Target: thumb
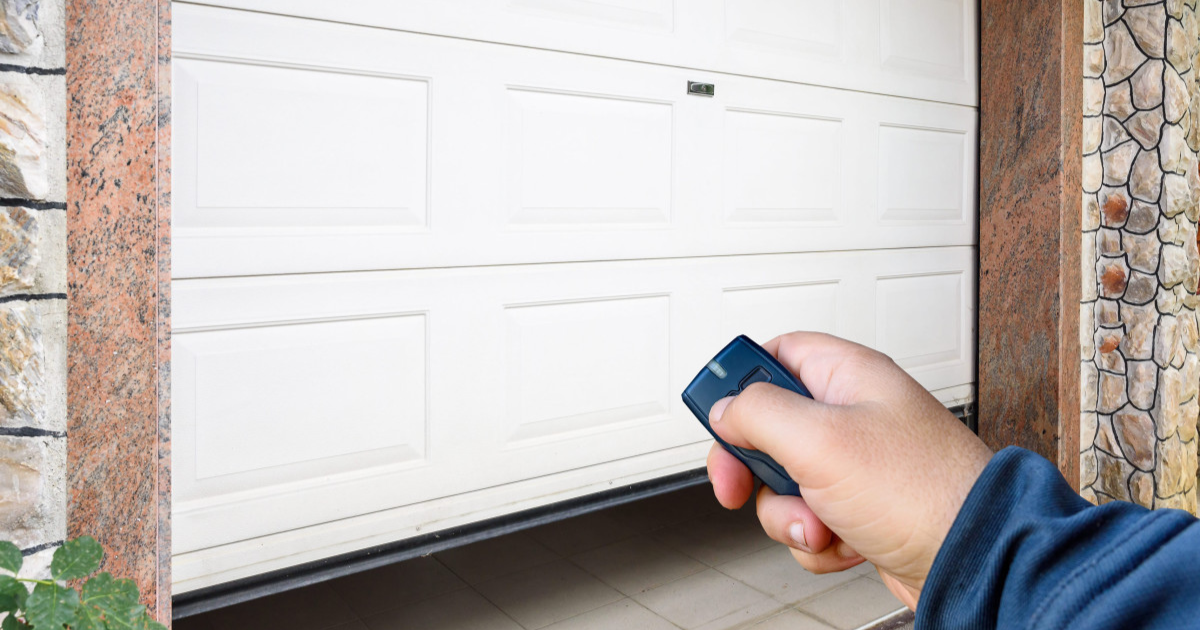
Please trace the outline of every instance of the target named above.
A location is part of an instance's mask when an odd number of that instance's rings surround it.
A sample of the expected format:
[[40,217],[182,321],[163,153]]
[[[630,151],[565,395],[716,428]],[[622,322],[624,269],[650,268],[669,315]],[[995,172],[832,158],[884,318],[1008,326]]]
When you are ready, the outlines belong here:
[[763,451],[777,461],[801,487],[826,485],[821,463],[837,456],[841,448],[838,430],[839,419],[845,412],[843,407],[827,405],[768,383],[754,383],[735,397],[724,398],[715,403],[709,414],[710,427],[725,441],[736,446]]

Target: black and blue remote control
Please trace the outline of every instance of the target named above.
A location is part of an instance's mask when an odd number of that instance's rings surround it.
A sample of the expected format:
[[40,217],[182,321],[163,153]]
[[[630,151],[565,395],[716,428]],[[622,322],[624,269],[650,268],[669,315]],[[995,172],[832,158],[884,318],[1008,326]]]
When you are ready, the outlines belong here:
[[719,400],[728,396],[735,396],[752,383],[765,382],[790,390],[806,397],[813,398],[806,387],[768,352],[745,335],[740,335],[731,342],[706,365],[681,394],[684,402],[700,422],[721,445],[750,469],[752,473],[779,495],[800,496],[799,488],[782,466],[765,453],[756,450],[740,448],[724,441],[713,431],[708,419],[709,410]]

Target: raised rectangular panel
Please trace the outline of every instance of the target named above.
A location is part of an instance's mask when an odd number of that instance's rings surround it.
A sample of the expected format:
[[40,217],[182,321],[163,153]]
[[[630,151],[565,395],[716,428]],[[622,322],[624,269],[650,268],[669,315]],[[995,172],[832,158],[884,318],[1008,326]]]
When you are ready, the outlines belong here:
[[832,221],[836,219],[841,190],[841,121],[786,114],[736,110],[726,111],[726,145],[725,149],[726,189],[726,211],[728,220],[738,222]]
[[840,53],[842,34],[841,2],[830,2],[822,0],[725,0],[727,38],[730,42],[784,52],[836,56]]
[[669,31],[673,28],[673,0],[510,0],[510,7],[544,15],[612,26],[629,26],[647,29]]
[[507,346],[507,407],[511,441],[554,439],[589,431],[666,418],[669,411],[670,300],[668,296],[646,296],[511,307],[506,308]]
[[342,73],[318,69],[267,66],[180,58],[176,63],[177,80],[183,84],[176,94],[186,100],[175,107],[183,115],[177,127],[178,148],[192,154],[182,156],[185,165],[194,159],[194,190],[182,202],[176,222],[186,227],[362,226],[366,225],[423,226],[426,220],[428,133],[428,84],[424,80]]
[[945,79],[966,80],[966,66],[964,0],[882,0],[880,29],[882,61],[885,68],[903,72]]
[[961,360],[964,352],[962,341],[962,320],[964,312],[962,271],[924,275],[880,278],[876,286],[876,343],[879,350],[892,357],[903,368],[915,368]]
[[177,410],[194,429],[194,468],[196,481],[281,466],[293,467],[289,479],[333,472],[338,457],[355,456],[351,468],[361,468],[371,452],[389,451],[386,464],[423,458],[425,450],[426,396],[425,323],[423,314],[366,319],[192,332],[175,336],[176,360],[188,363],[176,388],[176,401],[187,400],[191,408]]
[[837,333],[837,307],[838,281],[727,289],[722,295],[722,306],[725,335],[730,338],[738,334],[746,334],[759,343],[763,343],[780,334],[800,330],[824,332],[832,334]]
[[967,201],[964,194],[964,182],[967,178],[966,135],[961,131],[938,130],[882,125],[879,131],[879,201],[880,219],[886,221],[964,221]]
[[673,177],[673,117],[671,104],[611,97],[510,88],[509,166],[513,224],[528,225],[629,224],[662,223],[669,220]]

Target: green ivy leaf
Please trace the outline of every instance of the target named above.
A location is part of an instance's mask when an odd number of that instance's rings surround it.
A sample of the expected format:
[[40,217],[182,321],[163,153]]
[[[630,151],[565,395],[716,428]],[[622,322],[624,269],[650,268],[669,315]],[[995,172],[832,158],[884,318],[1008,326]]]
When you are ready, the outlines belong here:
[[7,541],[0,541],[0,568],[8,571],[15,575],[18,573],[23,563],[23,557],[20,549],[14,543]]
[[53,583],[41,583],[36,586],[27,601],[26,620],[38,630],[49,630],[61,627],[74,619],[75,611],[79,605],[79,595],[74,589],[65,588]]
[[154,620],[147,614],[143,616],[144,625],[137,626],[138,630],[168,630],[166,626]]
[[140,612],[141,608],[138,604],[139,596],[136,584],[130,579],[115,580],[109,572],[103,572],[89,579],[82,587],[81,607],[76,611],[76,621],[73,630],[100,630],[130,627],[134,609]]
[[28,595],[28,591],[24,585],[13,577],[0,574],[0,612],[15,612],[20,609],[24,608],[25,602]]
[[74,618],[71,623],[71,630],[106,630],[102,611],[97,607],[86,605],[81,605],[76,609]]
[[2,624],[0,624],[0,630],[31,630],[31,627],[18,619],[14,616],[11,615],[6,617]]
[[135,630],[142,627],[139,622],[145,615],[146,608],[142,605],[138,604],[121,611],[116,611],[106,614],[107,630]]
[[106,613],[127,613],[129,609],[138,604],[139,594],[135,583],[128,579],[114,579],[110,573],[103,572],[90,579],[83,585],[81,601],[85,605],[94,606]]
[[51,564],[51,574],[54,580],[58,581],[84,578],[98,569],[103,553],[103,548],[95,539],[89,536],[82,536],[73,540],[68,541],[55,551]]
[[136,630],[168,630],[164,625],[157,622],[143,609],[143,610],[134,620],[133,628]]

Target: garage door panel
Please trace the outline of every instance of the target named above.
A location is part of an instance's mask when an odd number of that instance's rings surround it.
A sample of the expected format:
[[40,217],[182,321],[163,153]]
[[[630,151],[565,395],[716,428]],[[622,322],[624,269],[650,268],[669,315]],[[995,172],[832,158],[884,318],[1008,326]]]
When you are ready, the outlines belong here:
[[[247,328],[255,338],[285,336],[266,358],[252,342],[232,359],[245,366],[207,386],[212,370],[179,370],[172,387],[178,401],[210,400],[208,415],[198,419],[186,409],[177,410],[176,549],[180,553],[666,449],[702,439],[693,423],[674,423],[674,390],[682,387],[670,372],[670,340],[675,338],[669,307],[669,278],[660,273],[638,280],[638,268],[617,273],[527,270],[435,270],[381,277],[377,274],[183,282],[174,293],[183,316],[176,319],[177,351],[185,363],[197,341]],[[364,328],[357,338],[347,326],[393,319],[385,314],[421,308],[422,333],[391,339],[387,328]],[[206,477],[205,462],[229,456],[223,439],[241,440],[234,449],[250,458],[254,470]],[[308,450],[289,451],[272,437],[288,426],[307,432],[294,439]],[[351,454],[330,432],[353,431]],[[230,436],[229,428],[245,425],[254,414],[255,429]],[[239,396],[244,388],[270,388],[269,395]],[[649,295],[621,296],[621,289],[657,289]],[[312,297],[341,298],[334,307]],[[328,328],[319,335],[305,328]],[[281,452],[292,460],[274,461]],[[365,370],[381,371],[368,379]],[[261,372],[275,366],[277,375]]]
[[976,4],[967,0],[861,0],[850,2],[821,2],[814,0],[652,0],[647,2],[564,0],[461,0],[454,2],[372,0],[355,3],[331,3],[314,0],[215,0],[215,5],[395,29],[619,58],[703,70],[817,84],[967,105],[976,105]]
[[512,224],[528,226],[577,225],[665,224],[670,221],[674,172],[673,108],[671,103],[598,95],[508,88],[510,153],[506,164],[514,169],[509,178]]
[[975,363],[971,347],[974,334],[968,321],[974,309],[968,304],[971,294],[963,271],[879,277],[876,286],[876,346],[916,377],[928,388],[936,389],[961,384],[961,366]]
[[[886,124],[879,128],[879,218],[884,223],[905,222],[963,222],[973,202],[974,186],[968,186],[973,180],[973,161],[968,154],[970,141],[966,132],[959,130],[917,128]],[[946,177],[952,173],[959,177]]]
[[851,3],[813,0],[725,0],[725,21],[727,41],[734,45],[741,45],[792,54],[824,58],[828,61],[841,61],[844,53],[847,20]]
[[404,315],[378,318],[242,328],[218,328],[174,333],[176,377],[184,387],[176,388],[175,429],[195,447],[176,452],[176,473],[195,482],[177,487],[176,498],[186,501],[260,485],[303,479],[404,462],[420,462],[426,451],[424,316]]
[[955,0],[881,0],[880,36],[883,68],[902,74],[921,75],[962,82],[968,79],[967,35],[970,30],[966,20],[971,17],[967,8],[971,5]]
[[748,333],[761,341],[796,328],[822,330],[870,342],[894,353],[924,386],[934,389],[971,382],[973,319],[967,297],[972,293],[972,248],[929,249],[565,264],[180,281],[175,283],[177,372],[172,386],[176,409],[176,550],[180,553],[464,493],[667,450],[708,439],[677,397],[697,368],[734,334]]
[[[196,412],[197,452],[205,455],[197,461],[197,479],[383,448],[400,447],[419,459],[424,451],[424,333],[420,315],[396,318],[305,324],[270,328],[203,332],[195,336],[185,335],[178,341],[195,355],[197,400]],[[301,398],[290,393],[297,390],[306,392]]]
[[[975,113],[974,109],[727,75],[698,76],[693,71],[543,51],[206,9],[179,24],[175,144],[176,218],[172,272],[178,277],[195,277],[672,257],[970,244],[974,239],[973,164]],[[194,110],[198,71],[225,80],[246,70],[334,96],[344,80],[360,91],[344,101],[347,114],[362,121],[353,137],[333,133],[308,143],[310,119],[326,107],[301,103],[293,114],[247,113],[229,104],[222,120],[260,129],[214,144]],[[276,207],[199,208],[196,188],[207,168],[196,159],[206,145],[207,164],[242,164],[237,173],[254,173],[226,191]],[[719,85],[714,99],[684,94],[688,79],[707,79]],[[333,43],[321,66],[314,65],[312,40]],[[325,178],[322,164],[336,159],[341,177]],[[264,134],[287,135],[280,152]],[[247,183],[262,177],[270,200]],[[881,211],[879,191],[887,186],[889,204]],[[950,140],[909,144],[926,136]],[[264,109],[262,102],[248,101],[246,109]]]
[[795,330],[803,330],[839,334],[839,295],[844,290],[838,280],[730,288],[722,292],[722,317],[725,336],[731,338],[741,333],[761,342]]
[[175,225],[180,228],[205,227],[230,228],[348,226],[390,226],[423,227],[426,222],[428,131],[428,84],[424,80],[390,76],[368,76],[311,69],[181,58],[175,62],[175,122],[192,141],[184,158],[185,169],[176,178]]
[[620,424],[661,420],[669,414],[671,404],[670,359],[670,295],[608,298],[588,301],[506,307],[507,349],[506,385],[510,431],[509,444],[555,439]]
[[838,119],[827,119],[776,112],[765,112],[727,108],[725,114],[726,143],[724,147],[726,187],[726,219],[731,223],[791,223],[834,222],[845,210],[842,198],[843,182],[843,122]]
[[[329,3],[304,0],[217,0],[218,6],[174,4],[173,404],[175,581],[185,590],[398,539],[700,465],[708,435],[681,403],[679,393],[716,349],[743,332],[761,341],[794,329],[822,330],[883,349],[943,400],[970,396],[974,359],[976,87],[974,5],[966,0],[486,0]],[[713,98],[686,94],[688,80],[716,84]]]
[[669,33],[673,30],[675,9],[673,0],[509,0],[509,8],[518,11],[524,11],[538,15],[600,25],[641,29]]

